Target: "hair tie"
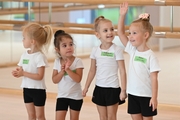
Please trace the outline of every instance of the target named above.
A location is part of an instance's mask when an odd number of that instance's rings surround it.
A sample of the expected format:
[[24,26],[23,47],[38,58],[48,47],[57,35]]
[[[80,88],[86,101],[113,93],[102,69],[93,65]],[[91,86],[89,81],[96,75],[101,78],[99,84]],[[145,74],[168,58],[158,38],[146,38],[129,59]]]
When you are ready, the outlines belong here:
[[139,19],[146,20],[148,20],[150,15],[151,14],[145,13],[139,15]]

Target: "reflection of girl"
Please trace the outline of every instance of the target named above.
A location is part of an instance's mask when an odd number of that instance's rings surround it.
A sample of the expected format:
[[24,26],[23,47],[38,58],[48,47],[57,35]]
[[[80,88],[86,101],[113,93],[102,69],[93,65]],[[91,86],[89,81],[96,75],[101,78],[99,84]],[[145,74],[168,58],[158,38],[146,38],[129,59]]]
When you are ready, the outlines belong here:
[[79,119],[79,115],[83,101],[82,92],[80,83],[82,78],[83,70],[83,64],[80,58],[75,57],[73,56],[74,52],[74,45],[72,37],[68,34],[61,30],[57,30],[54,36],[54,44],[56,52],[58,53],[60,57],[56,59],[55,59],[53,71],[52,80],[55,84],[58,84],[58,93],[56,105],[56,120],[65,120],[66,115],[68,108],[69,106],[70,108],[70,119],[73,120],[77,120]]

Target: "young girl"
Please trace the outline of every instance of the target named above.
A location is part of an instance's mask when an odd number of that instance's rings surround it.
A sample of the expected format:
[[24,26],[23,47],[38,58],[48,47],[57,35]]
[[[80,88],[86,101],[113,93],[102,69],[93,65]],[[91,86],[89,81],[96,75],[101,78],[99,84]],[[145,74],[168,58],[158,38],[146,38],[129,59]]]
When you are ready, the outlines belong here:
[[21,86],[23,89],[24,103],[25,103],[28,115],[28,120],[37,120],[35,119],[41,120],[45,120],[44,107],[46,99],[46,88],[44,76],[45,71],[45,67],[48,66],[47,60],[45,56],[42,51],[44,47],[45,48],[49,46],[53,33],[51,27],[48,25],[42,26],[36,23],[30,23],[24,27],[23,32],[23,44],[24,48],[27,48],[28,50],[22,54],[21,58],[18,64],[19,67],[12,71],[12,75],[17,78],[23,76],[23,80]]
[[152,50],[147,46],[147,42],[151,36],[153,31],[153,28],[149,21],[150,17],[150,15],[146,13],[139,16],[139,19],[132,22],[129,29],[129,39],[125,34],[124,23],[126,12],[127,14],[128,8],[128,3],[124,3],[120,5],[120,17],[118,27],[118,34],[120,38],[121,41],[125,47],[125,51],[130,55],[129,72],[129,77],[127,85],[128,101],[128,113],[132,115],[131,116],[133,120],[152,120],[153,116],[157,114],[157,103],[158,83],[157,79],[158,77],[158,73],[160,69],[157,58],[155,56]]
[[[100,120],[117,120],[116,115],[118,107],[118,105],[123,103],[125,102],[126,94],[126,72],[124,63],[124,59],[122,49],[112,42],[115,36],[114,28],[112,23],[109,19],[105,19],[102,15],[95,20],[95,25],[94,25],[96,37],[101,41],[101,45],[93,48],[92,52],[90,56],[91,60],[91,66],[89,71],[87,80],[83,92],[83,96],[85,96],[92,81],[96,74],[96,85],[94,90],[93,95],[92,101],[97,105],[97,109],[99,113]],[[121,83],[122,89],[120,88],[119,83],[118,72],[118,68],[119,68],[121,79]]]
[[79,115],[83,101],[81,86],[80,82],[81,82],[83,71],[83,64],[80,58],[78,58],[73,55],[74,53],[74,47],[73,38],[68,34],[61,30],[57,30],[54,36],[54,43],[55,49],[59,56],[57,59],[55,59],[52,78],[53,83],[58,84],[58,93],[56,105],[56,120],[65,120],[66,114],[69,106],[70,110],[70,120],[79,120]]

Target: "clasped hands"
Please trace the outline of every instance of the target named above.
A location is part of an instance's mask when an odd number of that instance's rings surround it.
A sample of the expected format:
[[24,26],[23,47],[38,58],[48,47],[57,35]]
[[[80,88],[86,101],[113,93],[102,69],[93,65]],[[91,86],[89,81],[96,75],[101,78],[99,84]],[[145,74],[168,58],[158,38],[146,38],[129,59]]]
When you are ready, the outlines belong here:
[[21,77],[22,75],[23,77],[23,69],[21,67],[17,67],[19,68],[15,68],[17,69],[12,71],[12,75],[17,78]]
[[65,72],[66,71],[68,70],[71,65],[71,61],[67,58],[64,63],[64,64],[61,65],[61,70]]

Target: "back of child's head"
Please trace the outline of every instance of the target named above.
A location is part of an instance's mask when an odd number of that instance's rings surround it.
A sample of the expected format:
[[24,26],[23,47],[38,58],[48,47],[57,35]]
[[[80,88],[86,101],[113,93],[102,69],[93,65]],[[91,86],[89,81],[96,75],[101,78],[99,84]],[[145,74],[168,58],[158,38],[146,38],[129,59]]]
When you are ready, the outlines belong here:
[[107,20],[104,16],[100,16],[96,18],[94,22],[94,28],[96,32],[98,32],[100,28],[100,23],[105,22],[111,22],[108,18]]
[[148,40],[150,38],[153,32],[153,27],[149,21],[150,21],[150,14],[146,13],[141,14],[139,15],[139,19],[136,20],[131,23],[132,26],[132,24],[136,24],[136,23],[141,25],[139,26],[142,30],[144,32],[148,32],[149,34]]
[[40,50],[43,50],[43,48],[47,51],[49,47],[53,34],[53,31],[50,25],[46,25],[42,26],[40,24],[36,23],[30,23],[24,26],[23,27],[23,33],[25,34],[31,39],[35,40],[37,44],[36,43],[36,47]]

